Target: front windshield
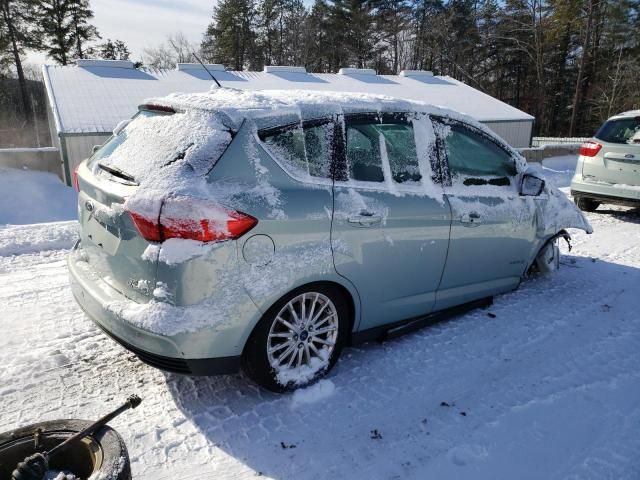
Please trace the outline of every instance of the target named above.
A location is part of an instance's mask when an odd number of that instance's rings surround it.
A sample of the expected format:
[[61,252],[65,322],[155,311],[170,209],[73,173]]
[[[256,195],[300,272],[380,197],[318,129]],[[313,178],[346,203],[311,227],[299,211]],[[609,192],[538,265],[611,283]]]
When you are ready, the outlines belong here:
[[640,116],[634,117],[613,120],[609,120],[603,124],[595,135],[595,138],[611,143],[630,144],[640,143]]

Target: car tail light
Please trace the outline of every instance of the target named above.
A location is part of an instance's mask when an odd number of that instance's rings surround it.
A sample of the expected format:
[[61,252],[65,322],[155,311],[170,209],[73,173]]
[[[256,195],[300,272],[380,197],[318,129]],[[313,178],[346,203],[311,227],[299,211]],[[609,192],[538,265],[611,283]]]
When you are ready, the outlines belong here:
[[582,144],[579,151],[580,155],[589,157],[593,157],[598,154],[598,152],[602,149],[602,145],[596,142],[591,141],[587,141]]
[[79,165],[75,167],[72,173],[72,181],[73,185],[77,192],[80,192],[80,189],[78,175],[78,171]]
[[188,197],[168,197],[162,204],[159,217],[152,216],[132,211],[129,214],[140,235],[148,241],[159,242],[172,238],[188,239],[205,242],[230,240],[239,238],[254,227],[259,221],[255,218],[242,212],[225,208],[217,203]]

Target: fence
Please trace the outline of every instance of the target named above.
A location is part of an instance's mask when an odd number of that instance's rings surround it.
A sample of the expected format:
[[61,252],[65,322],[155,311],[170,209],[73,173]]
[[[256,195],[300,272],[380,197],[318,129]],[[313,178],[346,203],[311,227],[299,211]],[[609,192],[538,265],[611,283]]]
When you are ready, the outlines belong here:
[[585,137],[532,137],[532,147],[539,147],[547,145],[559,145],[576,144],[580,144],[590,139],[591,138]]

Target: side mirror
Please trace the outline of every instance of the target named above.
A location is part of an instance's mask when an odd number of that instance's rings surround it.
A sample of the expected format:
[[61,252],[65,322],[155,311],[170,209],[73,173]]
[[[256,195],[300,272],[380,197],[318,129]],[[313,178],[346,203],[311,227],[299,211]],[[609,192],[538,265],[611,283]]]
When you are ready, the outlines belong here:
[[94,145],[92,149],[92,154],[93,154],[98,151],[101,147],[101,145]]
[[525,173],[522,178],[520,193],[523,196],[537,196],[541,194],[544,189],[545,185],[545,181],[533,175]]

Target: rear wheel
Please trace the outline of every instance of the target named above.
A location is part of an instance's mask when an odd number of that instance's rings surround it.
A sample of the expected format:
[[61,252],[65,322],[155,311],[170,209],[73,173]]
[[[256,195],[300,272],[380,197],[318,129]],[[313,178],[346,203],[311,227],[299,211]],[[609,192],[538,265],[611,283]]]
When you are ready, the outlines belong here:
[[339,290],[328,285],[318,284],[297,289],[282,298],[267,311],[256,327],[247,344],[243,356],[243,369],[255,382],[270,390],[279,392],[296,389],[311,384],[326,374],[335,364],[341,352],[348,334],[348,308],[345,299]]
[[596,210],[599,206],[600,202],[594,200],[586,197],[576,197],[575,202],[580,210],[588,212],[592,212]]

